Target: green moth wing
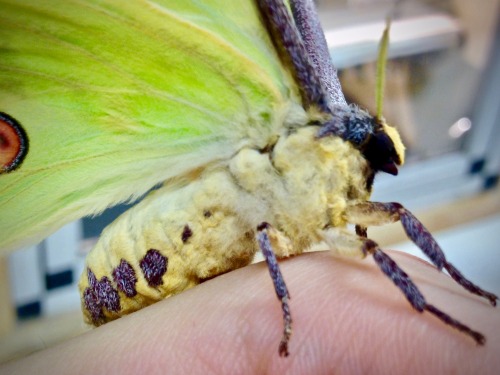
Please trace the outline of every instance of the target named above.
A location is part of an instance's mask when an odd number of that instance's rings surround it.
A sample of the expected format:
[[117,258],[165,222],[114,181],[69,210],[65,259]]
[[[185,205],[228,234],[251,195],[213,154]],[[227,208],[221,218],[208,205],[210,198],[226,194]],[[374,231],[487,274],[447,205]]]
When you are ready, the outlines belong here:
[[139,197],[157,184],[218,162],[229,156],[243,144],[264,145],[264,139],[279,126],[280,112],[291,102],[299,102],[296,85],[282,66],[253,1],[229,2],[220,0],[190,1],[148,1],[88,0],[14,1],[0,0],[0,110],[18,121],[29,138],[29,151],[18,169],[0,175],[0,249],[8,250],[39,239],[71,220],[98,212],[113,204]]

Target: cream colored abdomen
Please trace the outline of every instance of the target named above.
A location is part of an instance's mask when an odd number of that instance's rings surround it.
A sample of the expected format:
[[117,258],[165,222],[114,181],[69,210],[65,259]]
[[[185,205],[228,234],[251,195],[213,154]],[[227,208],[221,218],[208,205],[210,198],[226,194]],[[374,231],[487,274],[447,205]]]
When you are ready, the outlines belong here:
[[177,190],[165,187],[154,192],[119,218],[104,231],[98,243],[87,258],[87,271],[79,281],[85,318],[96,325],[112,320],[196,285],[203,280],[246,265],[251,262],[256,251],[255,231],[258,224],[268,222],[288,239],[286,248],[275,247],[274,251],[278,257],[301,253],[310,245],[323,239],[322,231],[330,227],[343,227],[346,223],[345,210],[349,202],[367,199],[368,193],[364,187],[362,171],[364,161],[359,153],[339,138],[333,137],[319,139],[315,137],[318,128],[310,126],[279,137],[277,143],[266,152],[253,148],[244,148],[218,169],[204,172],[193,182]]
[[82,306],[86,322],[98,325],[117,318],[194,286],[206,279],[243,266],[251,262],[257,249],[254,237],[255,226],[236,212],[239,200],[249,201],[249,197],[235,185],[227,171],[213,173],[176,191],[164,187],[154,192],[121,216],[104,231],[96,246],[87,257],[86,270],[81,277],[79,285],[82,298]]

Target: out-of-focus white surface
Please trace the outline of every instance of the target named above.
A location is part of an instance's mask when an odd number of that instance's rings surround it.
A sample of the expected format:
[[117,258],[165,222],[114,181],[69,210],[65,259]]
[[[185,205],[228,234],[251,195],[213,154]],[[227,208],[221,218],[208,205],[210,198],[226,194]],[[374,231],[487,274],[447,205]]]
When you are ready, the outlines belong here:
[[23,305],[38,300],[38,296],[43,293],[43,284],[44,276],[40,267],[39,255],[37,246],[30,246],[22,249],[11,254],[9,258],[9,279],[13,301],[14,305]]
[[45,250],[46,248],[45,261],[46,271],[49,273],[53,273],[63,271],[72,268],[79,249],[81,238],[81,223],[77,220],[66,225],[46,239]]
[[[391,27],[391,40],[389,57],[397,57],[420,54],[447,48],[459,44],[461,28],[457,19],[445,14],[432,14],[430,15],[420,16],[399,20],[393,20]],[[333,62],[337,69],[354,66],[375,60],[380,39],[385,27],[385,21],[380,21],[344,27],[331,30],[325,30],[325,36],[332,55]]]

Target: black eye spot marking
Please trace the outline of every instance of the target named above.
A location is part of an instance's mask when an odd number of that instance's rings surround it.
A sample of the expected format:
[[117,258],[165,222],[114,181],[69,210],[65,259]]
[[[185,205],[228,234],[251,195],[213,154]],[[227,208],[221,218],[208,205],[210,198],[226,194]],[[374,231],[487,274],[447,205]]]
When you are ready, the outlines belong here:
[[211,211],[207,210],[206,209],[203,213],[204,217],[206,218],[210,218],[212,215]]
[[93,324],[97,326],[105,323],[105,317],[102,309],[105,308],[109,311],[114,312],[118,312],[120,309],[120,301],[118,293],[112,286],[110,280],[105,276],[99,281],[89,267],[87,269],[87,273],[89,285],[84,291],[83,296],[85,307],[90,313]]
[[193,233],[190,227],[186,224],[184,228],[182,233],[181,238],[184,244],[185,243],[189,240],[188,239],[193,235]]
[[0,174],[11,172],[20,166],[28,152],[28,138],[26,132],[16,119],[0,111]]
[[140,267],[147,282],[150,287],[156,287],[163,284],[162,276],[167,272],[168,261],[168,257],[162,255],[159,251],[154,249],[149,249],[143,259],[140,262]]
[[113,279],[117,285],[117,288],[123,292],[127,297],[134,297],[137,293],[135,286],[137,279],[135,272],[131,265],[125,260],[121,259],[120,265],[114,269],[112,273]]

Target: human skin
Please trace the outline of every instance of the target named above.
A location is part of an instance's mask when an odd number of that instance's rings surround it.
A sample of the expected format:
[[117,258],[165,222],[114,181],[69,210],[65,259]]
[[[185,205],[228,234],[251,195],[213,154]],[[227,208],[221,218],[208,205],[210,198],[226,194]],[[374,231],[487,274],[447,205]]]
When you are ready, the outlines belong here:
[[430,314],[415,312],[389,279],[382,274],[371,258],[359,261],[335,257],[328,251],[303,255],[279,262],[290,292],[294,331],[289,345],[290,357],[279,358],[278,347],[282,330],[281,310],[265,265],[257,264],[220,276],[181,294],[100,327],[64,343],[0,367],[0,374],[115,374],[404,374],[497,374],[500,367],[500,312],[483,299],[471,295],[453,282],[449,277],[419,259],[397,252],[388,252],[413,279],[429,302],[486,336],[486,344],[480,347],[469,337],[447,326]]

